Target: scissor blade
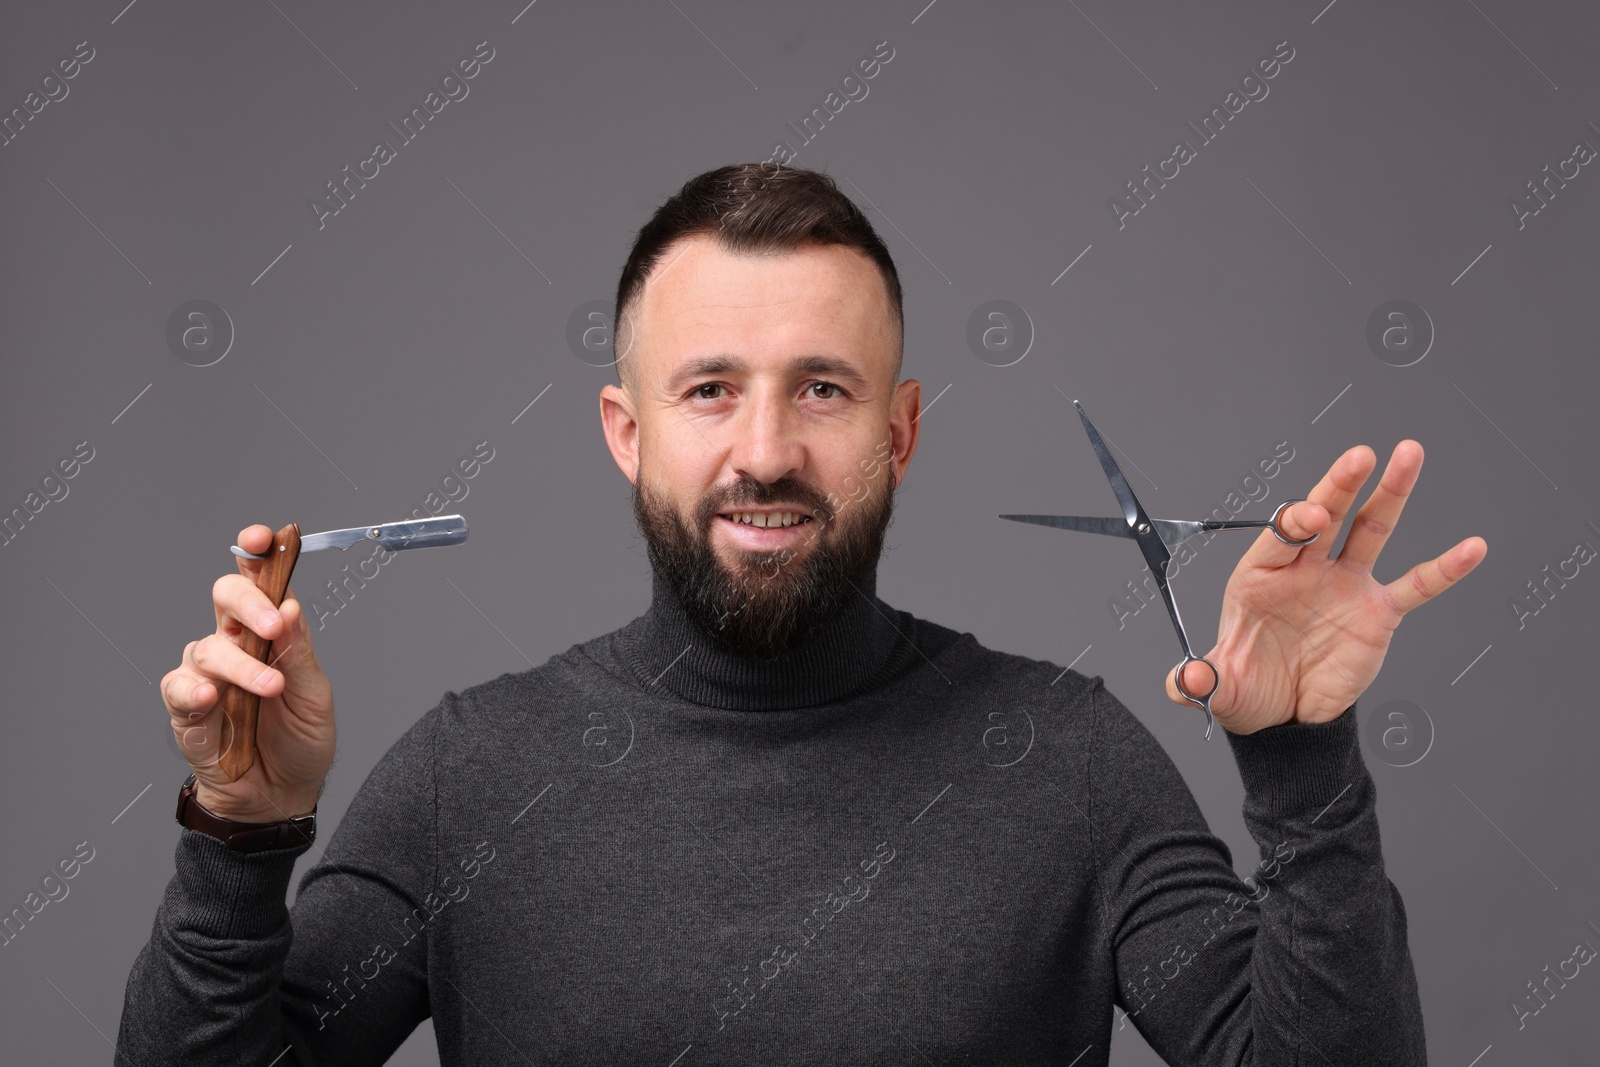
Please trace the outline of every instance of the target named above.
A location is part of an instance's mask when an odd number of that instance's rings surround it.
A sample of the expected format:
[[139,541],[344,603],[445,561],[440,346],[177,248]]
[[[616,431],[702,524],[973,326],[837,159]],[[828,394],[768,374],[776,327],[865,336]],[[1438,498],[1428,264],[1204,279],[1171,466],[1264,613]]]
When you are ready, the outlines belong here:
[[1097,517],[1018,514],[1005,514],[998,517],[1008,520],[1056,528],[1128,538],[1134,537],[1132,530],[1123,519]]
[[1073,403],[1082,421],[1097,457],[1123,510],[1127,524],[1131,527],[1141,521],[1141,508],[1126,479],[1111,454],[1108,447],[1078,401],[1074,398]]
[[[300,553],[336,548],[345,549],[362,540],[372,540],[390,550],[398,550],[459,544],[467,540],[468,528],[461,514],[418,520],[412,520],[367,527],[358,527],[318,532],[301,538]],[[235,545],[230,550],[236,555],[248,558],[265,558],[259,555],[246,552]]]
[[[1006,514],[998,517],[1010,520],[1063,529],[1137,539],[1132,529],[1123,519],[1083,516],[1029,515]],[[1163,541],[1170,547],[1179,544],[1203,530],[1202,524],[1198,521],[1154,519],[1150,521],[1160,533]]]

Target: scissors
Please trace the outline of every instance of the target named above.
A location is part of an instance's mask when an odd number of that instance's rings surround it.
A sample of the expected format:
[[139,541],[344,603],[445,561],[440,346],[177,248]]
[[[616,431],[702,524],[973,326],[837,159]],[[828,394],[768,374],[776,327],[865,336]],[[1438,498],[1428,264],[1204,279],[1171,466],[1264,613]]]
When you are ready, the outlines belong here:
[[[1150,519],[1140,504],[1102,438],[1077,399],[1072,400],[1101,465],[1122,508],[1123,518],[1008,514],[999,518],[1063,529],[1125,537],[1135,540],[1143,553],[1174,624],[1184,657],[1174,671],[1174,681],[1182,698],[1206,712],[1206,741],[1210,739],[1214,721],[1209,705],[1221,679],[1215,664],[1193,653],[1170,588],[1167,571],[1172,548],[1199,533],[1212,530],[1269,529],[1278,540],[1291,546],[1302,546],[1316,540],[1320,533],[1298,540],[1287,537],[1279,525],[1284,509],[1305,498],[1292,498],[1281,503],[1267,520],[1207,520],[1191,521]],[[1202,694],[1188,692],[1183,683],[1183,670],[1192,660],[1206,664],[1213,676],[1210,688]]]

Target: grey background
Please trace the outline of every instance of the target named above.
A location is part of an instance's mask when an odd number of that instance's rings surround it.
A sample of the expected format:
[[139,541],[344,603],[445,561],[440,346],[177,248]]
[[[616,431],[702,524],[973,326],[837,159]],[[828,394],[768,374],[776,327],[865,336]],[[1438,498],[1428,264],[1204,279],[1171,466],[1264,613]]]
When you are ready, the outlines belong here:
[[[1243,874],[1256,863],[1226,742],[1201,742],[1202,715],[1167,702],[1161,686],[1179,651],[1160,605],[1118,624],[1109,604],[1141,570],[1132,545],[1000,523],[1004,511],[1116,512],[1067,397],[1078,397],[1122,454],[1152,515],[1201,517],[1282,440],[1296,452],[1251,516],[1309,490],[1345,447],[1418,438],[1428,452],[1419,484],[1375,572],[1385,582],[1475,533],[1491,547],[1476,573],[1404,622],[1360,715],[1402,699],[1426,710],[1387,752],[1365,729],[1390,876],[1402,890],[1435,1063],[1576,1062],[1600,1042],[1600,978],[1584,972],[1519,1032],[1509,1001],[1583,939],[1600,946],[1593,698],[1596,577],[1588,566],[1520,630],[1509,602],[1583,538],[1599,547],[1593,432],[1597,176],[1590,165],[1520,230],[1507,201],[1581,139],[1597,146],[1596,8],[1571,2],[1075,4],[677,2],[232,5],[117,1],[6,7],[0,39],[0,107],[9,112],[82,39],[96,56],[0,155],[0,325],[5,367],[0,489],[7,512],[80,440],[95,458],[0,554],[5,605],[0,912],[18,906],[55,861],[86,839],[96,856],[0,955],[0,1025],[12,1063],[109,1062],[126,976],[172,870],[173,800],[183,773],[154,684],[212,624],[208,594],[242,525],[347,526],[405,516],[479,440],[496,450],[459,505],[473,529],[465,547],[399,556],[315,637],[338,698],[340,752],[320,811],[331,828],[377,757],[443,693],[531,664],[634,617],[648,602],[647,561],[598,426],[596,393],[612,374],[578,360],[564,339],[572,310],[611,295],[634,230],[689,176],[722,163],[763,159],[784,139],[864,206],[895,254],[906,290],[906,373],[923,381],[928,409],[879,577],[884,599],[999,647],[1102,675],[1168,748]],[[471,87],[320,231],[306,203],[484,39],[496,50]],[[1107,202],[1285,39],[1296,58],[1121,231]],[[1249,535],[1209,546],[1174,585],[1196,642],[1210,647],[1223,586]],[[238,333],[225,359],[197,369],[167,348],[167,316],[193,298],[220,304]],[[1395,368],[1366,346],[1367,316],[1393,298],[1426,308],[1438,335],[1421,362]],[[992,298],[1023,307],[1034,331],[1027,357],[1001,369],[968,350],[967,317]],[[806,146],[789,130],[880,40],[896,50],[869,88]],[[341,562],[329,553],[302,560],[294,584],[306,600]],[[1130,1024],[1115,1032],[1114,1063],[1156,1062]],[[393,1062],[437,1062],[426,1024]]]

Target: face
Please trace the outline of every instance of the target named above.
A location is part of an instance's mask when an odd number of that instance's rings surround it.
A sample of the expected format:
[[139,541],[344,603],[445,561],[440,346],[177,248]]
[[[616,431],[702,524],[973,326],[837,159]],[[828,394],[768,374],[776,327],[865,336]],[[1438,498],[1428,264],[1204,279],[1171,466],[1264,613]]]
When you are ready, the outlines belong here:
[[629,390],[607,385],[600,396],[602,422],[612,455],[634,486],[635,513],[655,564],[671,582],[695,621],[731,652],[770,657],[797,642],[844,604],[878,558],[896,487],[916,447],[921,384],[892,382],[898,339],[887,292],[875,265],[862,253],[840,246],[815,246],[780,254],[746,255],[727,252],[708,235],[679,241],[665,253],[634,307],[627,339],[618,338],[619,360],[632,360]]

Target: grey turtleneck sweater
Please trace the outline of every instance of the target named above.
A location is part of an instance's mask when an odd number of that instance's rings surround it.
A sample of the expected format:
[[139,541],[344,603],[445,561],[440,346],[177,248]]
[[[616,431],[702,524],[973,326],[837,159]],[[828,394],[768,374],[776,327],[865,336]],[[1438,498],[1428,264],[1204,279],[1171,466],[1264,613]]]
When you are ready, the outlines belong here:
[[377,1065],[431,1015],[443,1064],[1041,1064],[1106,1065],[1113,1030],[1133,1025],[1169,1064],[1424,1064],[1423,1028],[1402,900],[1383,871],[1372,781],[1359,753],[1354,706],[1333,722],[1226,735],[1245,788],[1244,817],[1263,858],[1243,883],[1168,755],[1099,678],[983,647],[973,638],[889,607],[870,582],[824,630],[773,663],[728,656],[693,626],[659,573],[650,610],[629,624],[530,668],[443,696],[379,760],[284,907],[294,862],[307,846],[245,855],[193,830],[179,829],[175,871],[128,981],[118,1043],[121,1064]]

